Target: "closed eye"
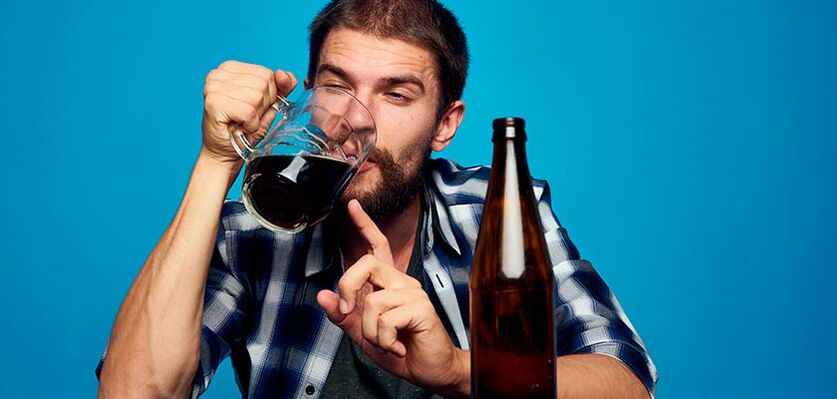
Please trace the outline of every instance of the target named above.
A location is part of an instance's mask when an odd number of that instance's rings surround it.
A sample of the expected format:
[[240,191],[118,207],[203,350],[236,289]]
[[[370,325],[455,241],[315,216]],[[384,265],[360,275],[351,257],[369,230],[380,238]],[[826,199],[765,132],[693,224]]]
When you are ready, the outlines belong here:
[[386,95],[388,97],[394,101],[397,102],[408,102],[410,99],[406,96],[400,93],[396,92],[387,92]]
[[320,85],[320,87],[326,87],[339,89],[345,91],[349,91],[349,89],[346,85],[338,83],[331,82],[327,82]]

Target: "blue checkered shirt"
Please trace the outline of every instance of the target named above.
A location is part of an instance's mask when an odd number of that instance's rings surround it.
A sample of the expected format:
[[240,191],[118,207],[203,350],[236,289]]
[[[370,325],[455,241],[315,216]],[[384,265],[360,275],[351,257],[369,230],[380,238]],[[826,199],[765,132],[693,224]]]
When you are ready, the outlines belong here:
[[[331,323],[313,298],[321,288],[335,289],[339,274],[327,272],[343,265],[335,239],[322,224],[295,234],[275,233],[261,227],[239,201],[228,201],[223,208],[218,238],[207,281],[203,321],[200,363],[194,382],[192,397],[197,397],[206,390],[220,361],[230,355],[241,392],[248,398],[317,398],[324,386],[343,334],[342,330]],[[532,179],[556,283],[555,308],[557,351],[559,355],[594,353],[612,356],[624,362],[639,378],[653,397],[657,378],[656,369],[643,343],[610,290],[588,261],[582,259],[552,211],[549,187],[545,181]],[[430,173],[424,191],[426,208],[423,214],[421,237],[425,287],[438,301],[451,328],[452,341],[462,349],[468,350],[469,273],[480,222],[490,169],[486,167],[463,168],[448,160],[436,159],[431,161]]]

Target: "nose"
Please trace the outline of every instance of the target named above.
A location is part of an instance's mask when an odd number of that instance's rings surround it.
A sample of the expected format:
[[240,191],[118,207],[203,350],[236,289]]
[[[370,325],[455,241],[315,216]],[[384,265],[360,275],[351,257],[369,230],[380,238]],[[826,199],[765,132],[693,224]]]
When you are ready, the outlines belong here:
[[360,97],[356,96],[355,101],[351,101],[344,117],[349,123],[355,133],[362,135],[376,134],[376,128],[370,107],[369,109],[371,96]]
[[323,100],[318,102],[328,108],[334,118],[330,135],[333,143],[340,146],[345,157],[361,161],[369,154],[374,147],[377,137],[376,126],[371,112],[366,105],[372,96],[364,96],[362,92],[356,92],[352,94],[348,92],[329,89],[325,88],[322,94]]

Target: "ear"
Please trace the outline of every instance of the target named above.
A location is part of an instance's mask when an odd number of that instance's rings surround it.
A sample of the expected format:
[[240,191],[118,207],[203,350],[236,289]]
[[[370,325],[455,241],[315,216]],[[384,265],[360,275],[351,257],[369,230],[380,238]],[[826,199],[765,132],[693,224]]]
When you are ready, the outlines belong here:
[[441,151],[447,147],[455,135],[457,130],[460,125],[464,115],[465,109],[465,104],[462,100],[457,100],[450,105],[440,120],[437,125],[436,131],[432,139],[431,146],[433,150],[437,152]]

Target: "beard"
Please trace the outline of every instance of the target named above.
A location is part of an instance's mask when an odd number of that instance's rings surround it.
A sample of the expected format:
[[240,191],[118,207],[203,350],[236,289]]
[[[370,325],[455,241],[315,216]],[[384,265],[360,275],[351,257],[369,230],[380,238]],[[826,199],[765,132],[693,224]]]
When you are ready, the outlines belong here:
[[365,191],[357,185],[357,179],[345,190],[338,200],[333,212],[333,218],[339,220],[348,220],[347,204],[353,198],[358,200],[365,211],[375,223],[379,223],[406,210],[421,190],[424,184],[424,172],[428,164],[431,150],[428,142],[419,154],[420,158],[412,162],[405,160],[396,161],[391,152],[376,147],[369,157],[377,164],[380,176],[371,189]]

